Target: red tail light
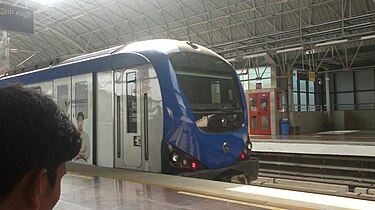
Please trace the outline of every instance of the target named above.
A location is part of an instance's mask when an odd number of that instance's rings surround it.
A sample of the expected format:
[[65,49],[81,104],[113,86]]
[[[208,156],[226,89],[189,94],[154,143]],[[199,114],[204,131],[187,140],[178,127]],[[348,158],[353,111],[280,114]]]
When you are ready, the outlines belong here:
[[197,165],[197,163],[196,162],[192,162],[191,165],[192,169],[196,169]]
[[245,159],[245,154],[243,153],[241,153],[240,157],[241,159]]

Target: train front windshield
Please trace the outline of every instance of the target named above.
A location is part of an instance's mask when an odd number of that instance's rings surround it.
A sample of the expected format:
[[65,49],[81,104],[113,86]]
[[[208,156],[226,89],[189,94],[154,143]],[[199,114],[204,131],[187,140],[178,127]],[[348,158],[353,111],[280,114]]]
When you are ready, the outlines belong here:
[[244,122],[243,112],[240,92],[235,73],[232,67],[224,61],[216,57],[194,53],[179,52],[173,55],[170,59],[177,76],[177,79],[189,103],[190,108],[195,118],[197,126],[201,129],[210,133],[235,131],[240,128]]

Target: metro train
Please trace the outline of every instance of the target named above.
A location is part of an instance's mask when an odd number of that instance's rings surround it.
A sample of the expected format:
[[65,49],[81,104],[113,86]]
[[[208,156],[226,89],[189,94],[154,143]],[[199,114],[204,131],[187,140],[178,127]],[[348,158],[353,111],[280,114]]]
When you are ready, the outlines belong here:
[[252,144],[249,137],[246,98],[238,77],[233,67],[223,58],[211,50],[188,41],[164,40],[151,40],[137,42],[71,58],[58,63],[52,62],[46,67],[33,70],[19,69],[17,73],[11,72],[0,79],[0,87],[18,84],[34,89],[53,98],[57,104],[76,124],[82,134],[83,146],[80,152],[80,157],[74,158],[75,162],[113,168],[118,168],[229,181],[234,177],[243,176],[242,181],[251,181],[257,179],[259,167],[258,160],[252,156]]

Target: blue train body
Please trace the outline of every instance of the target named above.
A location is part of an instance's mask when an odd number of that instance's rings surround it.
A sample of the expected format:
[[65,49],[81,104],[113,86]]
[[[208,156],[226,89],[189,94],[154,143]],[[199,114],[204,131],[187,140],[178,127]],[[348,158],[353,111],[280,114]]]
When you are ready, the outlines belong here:
[[[0,79],[0,87],[16,84],[21,84],[32,88],[36,88],[43,93],[48,94],[62,107],[73,120],[79,111],[83,111],[87,116],[85,129],[88,133],[91,153],[88,162],[81,163],[138,170],[200,177],[221,180],[229,180],[232,176],[243,175],[250,181],[257,178],[258,170],[258,160],[251,157],[251,144],[248,133],[248,120],[245,94],[233,68],[222,58],[213,52],[201,46],[186,42],[170,40],[152,40],[74,58],[46,68],[7,76]],[[193,91],[188,89],[195,86],[201,88]],[[77,101],[87,101],[83,104],[78,104]],[[203,80],[210,84],[205,85]],[[105,151],[102,147],[108,147]]]

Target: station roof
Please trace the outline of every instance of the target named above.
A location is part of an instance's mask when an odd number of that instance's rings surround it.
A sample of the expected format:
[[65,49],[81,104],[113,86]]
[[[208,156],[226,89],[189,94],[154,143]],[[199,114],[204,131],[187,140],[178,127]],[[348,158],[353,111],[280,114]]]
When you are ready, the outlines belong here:
[[[307,63],[309,53],[319,53],[320,60],[315,58],[316,67],[327,69],[337,69],[370,67],[375,65],[373,57],[375,53],[373,40],[371,36],[375,34],[373,20],[375,16],[375,2],[371,0],[223,0],[105,0],[57,0],[52,4],[42,4],[34,0],[4,0],[0,3],[34,10],[34,34],[25,34],[7,31],[10,42],[10,61],[11,67],[31,65],[61,57],[88,53],[141,40],[165,38],[191,41],[210,48],[223,56],[236,62],[244,62],[245,58],[253,59],[260,56],[267,65],[277,65],[282,63],[283,54],[289,54],[284,62],[293,63],[295,56],[301,56],[295,61],[301,64],[304,56]],[[344,42],[335,44],[336,40],[344,40]],[[298,54],[299,48],[303,49],[303,53]]]

